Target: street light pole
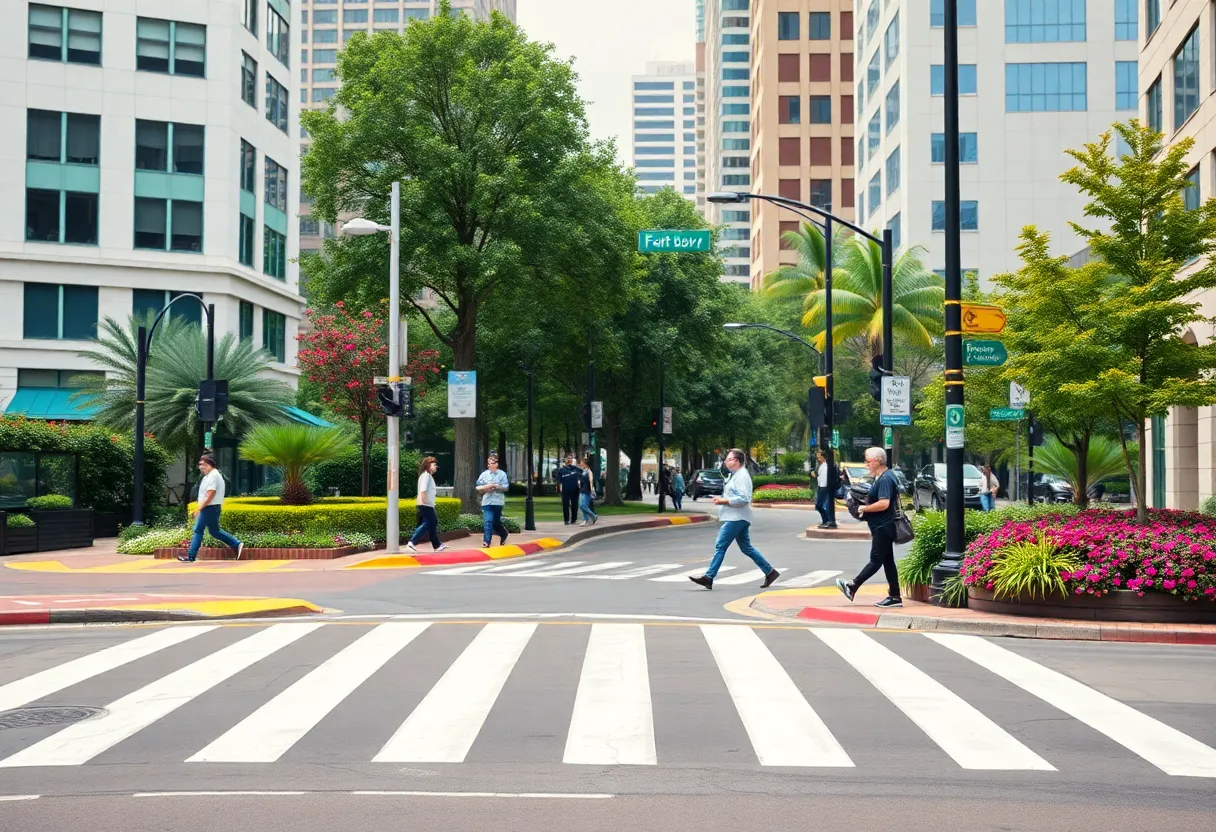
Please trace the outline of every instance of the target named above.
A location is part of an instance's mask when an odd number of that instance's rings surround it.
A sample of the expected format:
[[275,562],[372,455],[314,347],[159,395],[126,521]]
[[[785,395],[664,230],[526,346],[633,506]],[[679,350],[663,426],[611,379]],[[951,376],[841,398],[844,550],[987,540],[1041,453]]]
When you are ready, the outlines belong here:
[[664,458],[665,442],[664,438],[665,406],[664,396],[665,392],[664,383],[665,360],[660,359],[658,440],[657,473],[658,501],[658,513],[664,513],[665,509],[664,468]]
[[[882,297],[882,347],[884,375],[893,375],[893,232],[889,227],[883,230]],[[891,448],[887,449],[886,467],[892,468],[894,460],[894,437]]]
[[[401,362],[399,336],[400,328],[400,182],[394,181],[391,186],[390,227],[389,346],[389,365],[388,372],[390,384],[399,384]],[[399,417],[394,415],[387,418],[387,490],[386,551],[391,554],[399,552],[400,536],[399,474],[400,462],[400,434]]]
[[146,369],[148,342],[148,332],[146,327],[140,326],[137,331],[137,368],[135,414],[134,459],[134,483],[132,524],[139,526],[144,525],[144,438]]
[[533,491],[534,485],[533,450],[532,438],[533,434],[533,403],[535,367],[530,364],[524,368],[527,376],[527,473],[525,508],[525,531],[535,531],[534,502]]
[[833,249],[832,240],[834,231],[832,217],[828,216],[824,221],[825,245],[824,285],[825,291],[825,345],[824,356],[826,381],[825,394],[825,435],[821,443],[824,451],[830,483],[833,479],[832,475],[835,470],[835,460],[833,444],[835,419],[834,396],[834,341],[832,299],[833,277]]

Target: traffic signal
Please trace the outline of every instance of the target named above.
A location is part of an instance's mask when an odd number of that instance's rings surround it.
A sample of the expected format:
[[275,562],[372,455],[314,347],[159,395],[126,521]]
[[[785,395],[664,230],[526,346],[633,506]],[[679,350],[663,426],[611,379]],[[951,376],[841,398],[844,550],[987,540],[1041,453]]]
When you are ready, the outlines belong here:
[[584,403],[581,407],[581,414],[584,430],[590,433],[591,429],[591,408],[590,403]]
[[882,379],[884,374],[883,367],[883,357],[881,354],[872,357],[871,362],[871,370],[869,375],[871,394],[875,400],[881,402],[881,393]]
[[414,398],[412,385],[398,383],[399,397],[401,404],[401,415],[405,418],[414,418],[415,414],[414,409]]
[[399,414],[399,408],[398,391],[392,384],[378,385],[377,394],[382,414],[388,416],[395,416]]
[[1043,445],[1044,437],[1043,424],[1031,416],[1028,421],[1029,429],[1029,436],[1031,445],[1038,447]]
[[228,406],[228,380],[203,380],[199,386],[199,392],[196,404],[196,411],[200,421],[209,424],[214,424],[225,414]]
[[659,428],[661,418],[661,414],[659,408],[652,408],[650,427],[656,430]]
[[834,424],[839,425],[847,422],[853,413],[853,401],[833,401],[833,408]]
[[808,413],[809,425],[812,431],[817,431],[825,425],[826,413],[826,398],[824,389],[818,386],[814,386],[808,390]]

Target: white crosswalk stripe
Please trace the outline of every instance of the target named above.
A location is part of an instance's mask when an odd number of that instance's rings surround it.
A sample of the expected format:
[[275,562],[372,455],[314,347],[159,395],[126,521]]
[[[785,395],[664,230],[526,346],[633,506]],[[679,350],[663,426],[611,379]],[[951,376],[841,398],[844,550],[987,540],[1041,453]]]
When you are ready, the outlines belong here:
[[[1126,749],[1128,766],[1151,764],[1164,775],[1216,779],[1216,750],[1182,731],[1038,662],[978,636],[935,634],[898,636],[824,627],[782,634],[744,625],[710,624],[683,630],[678,670],[719,676],[723,685],[697,683],[696,695],[670,687],[673,667],[654,675],[652,664],[673,655],[647,643],[660,626],[621,622],[590,624],[585,645],[572,655],[551,655],[557,633],[570,634],[569,626],[528,621],[499,621],[478,626],[463,650],[450,645],[454,630],[474,625],[394,620],[380,623],[334,650],[315,652],[317,630],[341,625],[317,622],[273,624],[253,631],[202,626],[164,628],[0,685],[0,711],[70,698],[96,706],[81,683],[103,676],[105,691],[132,690],[106,705],[102,715],[46,733],[5,733],[3,768],[79,766],[109,762],[104,753],[144,735],[170,747],[182,763],[269,764],[299,760],[311,752],[305,738],[342,718],[341,704],[362,690],[360,733],[375,744],[345,760],[341,745],[326,748],[327,762],[459,764],[476,761],[514,729],[537,749],[548,740],[548,761],[575,766],[658,766],[670,757],[687,765],[679,734],[661,730],[673,707],[697,707],[719,716],[691,741],[697,749],[731,733],[727,719],[747,738],[753,766],[851,768],[884,756],[865,746],[841,719],[840,700],[877,692],[894,707],[871,710],[865,718],[887,722],[887,735],[902,736],[914,728],[924,749],[944,752],[961,771],[1034,771],[1045,777],[1076,764],[1024,723],[1001,724],[1001,715],[1026,711],[1008,707],[1009,696],[1021,697],[1023,706],[1045,703]],[[240,675],[251,671],[272,679],[303,656],[316,661],[294,683],[261,697]],[[204,701],[170,718],[175,711],[199,698],[226,696],[225,681],[242,690],[239,716],[220,725]],[[950,676],[925,672],[902,646],[924,638],[944,647],[936,661],[950,662]],[[546,722],[539,734],[513,711],[523,693]],[[408,689],[419,704],[405,715],[392,692],[401,678],[421,684]],[[193,747],[174,749],[176,730],[186,718],[201,720],[184,733]],[[190,659],[177,658],[171,649],[210,632],[209,642],[195,642]],[[537,667],[552,668],[555,657],[568,669],[557,676],[537,677]],[[436,668],[437,682],[413,679],[417,666]],[[967,697],[948,687],[946,679],[971,679]],[[999,687],[990,702],[982,691],[998,676],[1012,685]],[[833,702],[815,677],[832,673]],[[798,578],[826,581],[827,569]],[[494,747],[493,759],[505,763],[503,748]],[[290,655],[273,655],[299,641]],[[370,685],[381,695],[368,699]]]
[[[714,586],[733,585],[740,585],[755,582],[762,582],[766,574],[758,569],[753,569],[743,573],[723,578],[714,578]],[[787,567],[782,566],[776,566],[777,571],[781,571]]]
[[[538,562],[525,559],[521,562],[498,564],[480,564],[431,570],[421,574],[444,576],[465,576],[470,575],[544,579],[555,578],[570,578],[607,581],[644,580],[663,583],[687,583],[689,577],[703,575],[708,562],[690,570],[686,564],[676,563],[641,564],[630,561],[569,561],[548,559]],[[818,586],[842,573],[834,570],[817,570],[806,573],[779,579],[772,588],[793,588]],[[722,573],[737,572],[738,566],[724,565],[715,581],[715,586],[736,586],[761,582],[764,576],[755,568],[742,573],[722,577]],[[785,566],[777,566],[778,571],[785,571]]]
[[784,588],[808,588],[823,584],[841,574],[840,570],[817,570],[805,574],[785,579],[778,580],[774,586]]
[[[675,575],[671,575],[647,579],[654,582],[670,582],[687,583],[689,577],[703,575],[705,571],[704,565],[697,568],[681,572]],[[725,565],[719,570],[719,574],[730,571],[734,571],[738,567]]]

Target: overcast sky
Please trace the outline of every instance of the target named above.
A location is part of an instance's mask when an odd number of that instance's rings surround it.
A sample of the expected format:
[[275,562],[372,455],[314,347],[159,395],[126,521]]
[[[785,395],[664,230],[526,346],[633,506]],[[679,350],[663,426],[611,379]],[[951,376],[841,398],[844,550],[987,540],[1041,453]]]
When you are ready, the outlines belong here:
[[692,61],[695,56],[695,0],[518,0],[518,21],[531,39],[553,43],[560,58],[574,57],[582,95],[588,102],[588,117],[593,138],[616,138],[619,156],[625,161],[630,155],[631,109],[631,76],[644,73],[646,61]]

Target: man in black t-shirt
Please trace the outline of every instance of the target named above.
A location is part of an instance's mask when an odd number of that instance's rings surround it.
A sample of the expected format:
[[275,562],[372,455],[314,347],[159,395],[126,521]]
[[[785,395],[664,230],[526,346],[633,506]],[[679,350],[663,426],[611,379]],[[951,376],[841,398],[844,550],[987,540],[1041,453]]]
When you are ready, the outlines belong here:
[[900,498],[898,482],[886,466],[886,453],[883,448],[871,447],[865,452],[865,461],[873,480],[865,505],[860,507],[861,519],[869,523],[872,539],[870,560],[852,581],[837,578],[836,585],[851,602],[858,588],[882,568],[888,581],[888,596],[875,605],[884,608],[902,607],[901,595],[893,548],[895,537],[894,526],[898,511]]
[[559,487],[563,511],[564,522],[568,525],[576,522],[578,515],[580,480],[582,476],[582,469],[575,464],[573,453],[566,456],[565,465],[558,469],[555,475],[555,481]]

